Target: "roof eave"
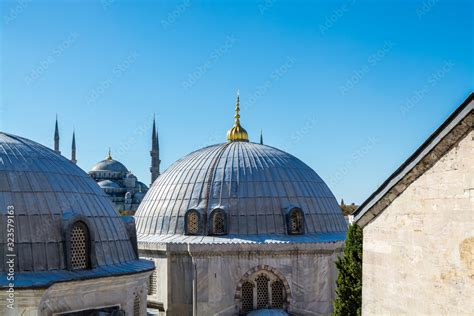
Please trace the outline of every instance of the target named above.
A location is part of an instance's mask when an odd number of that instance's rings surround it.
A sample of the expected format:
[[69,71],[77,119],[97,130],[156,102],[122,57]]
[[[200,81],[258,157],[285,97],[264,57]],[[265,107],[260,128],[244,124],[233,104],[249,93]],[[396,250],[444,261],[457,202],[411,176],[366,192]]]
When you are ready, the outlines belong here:
[[[445,154],[449,148],[463,138],[466,133],[473,128],[474,114],[474,93],[471,94],[428,139],[365,201],[360,206],[353,214],[354,220],[359,226],[363,227],[372,221],[400,194],[413,182]],[[447,150],[435,150],[441,147]],[[423,161],[423,166],[417,169]],[[430,152],[435,154],[430,156]],[[452,135],[454,137],[446,137]],[[441,145],[445,142],[445,146]]]

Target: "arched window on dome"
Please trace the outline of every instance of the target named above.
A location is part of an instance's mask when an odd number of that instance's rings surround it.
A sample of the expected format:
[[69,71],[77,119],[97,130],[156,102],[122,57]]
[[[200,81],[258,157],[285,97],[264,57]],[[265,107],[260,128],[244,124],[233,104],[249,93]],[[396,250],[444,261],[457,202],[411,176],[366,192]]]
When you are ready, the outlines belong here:
[[82,270],[90,268],[90,240],[89,231],[86,225],[82,221],[78,221],[72,225],[70,236],[70,253],[71,270]]
[[301,209],[299,208],[292,208],[288,214],[287,218],[288,234],[292,235],[303,234],[304,232],[304,215]]
[[225,212],[221,209],[216,209],[211,212],[209,224],[210,226],[210,234],[215,235],[223,235],[227,233],[227,229],[226,216]]
[[195,235],[199,234],[200,230],[200,215],[198,211],[194,209],[193,209],[186,211],[185,220],[185,233],[188,235]]

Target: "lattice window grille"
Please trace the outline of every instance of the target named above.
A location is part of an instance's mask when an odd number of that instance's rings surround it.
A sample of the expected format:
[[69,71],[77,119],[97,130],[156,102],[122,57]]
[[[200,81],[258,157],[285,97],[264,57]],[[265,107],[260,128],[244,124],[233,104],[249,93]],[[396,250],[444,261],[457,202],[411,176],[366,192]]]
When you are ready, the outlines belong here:
[[134,316],[140,316],[140,298],[138,294],[135,297],[134,301],[133,310]]
[[197,213],[193,211],[191,212],[189,212],[187,216],[187,226],[188,234],[197,234],[199,230],[199,217]]
[[249,283],[248,281],[243,283],[241,290],[241,295],[242,311],[243,313],[247,313],[253,310],[253,296],[254,286],[250,281]]
[[289,226],[290,228],[290,232],[294,234],[301,233],[302,231],[302,216],[299,211],[293,211],[290,216]]
[[273,282],[271,286],[272,300],[272,307],[278,309],[282,309],[284,305],[285,296],[284,293],[284,286],[282,282],[278,280],[274,282]]
[[88,268],[88,249],[87,245],[88,241],[88,235],[87,228],[82,224],[79,223],[74,225],[71,231],[70,245],[71,249],[71,266],[73,270],[79,270]]
[[265,308],[269,306],[269,292],[268,285],[269,281],[268,277],[262,274],[258,276],[255,280],[257,285],[257,309]]
[[224,214],[221,212],[219,211],[214,214],[213,223],[213,230],[214,234],[224,234],[225,232]]
[[148,295],[152,295],[156,294],[157,288],[157,274],[155,269],[150,276],[149,279],[148,291]]

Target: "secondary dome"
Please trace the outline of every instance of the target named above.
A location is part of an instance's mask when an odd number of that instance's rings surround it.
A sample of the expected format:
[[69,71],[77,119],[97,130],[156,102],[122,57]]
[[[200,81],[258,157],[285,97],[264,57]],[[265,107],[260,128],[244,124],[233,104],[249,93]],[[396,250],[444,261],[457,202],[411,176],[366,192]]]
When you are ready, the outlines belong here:
[[322,179],[309,167],[296,157],[275,148],[250,142],[232,141],[227,143],[206,147],[196,151],[177,161],[156,180],[146,195],[135,216],[137,220],[137,230],[140,235],[182,235],[186,233],[185,224],[185,216],[189,210],[195,210],[204,223],[198,235],[209,235],[210,217],[213,211],[217,209],[223,211],[227,236],[244,236],[287,235],[289,229],[287,219],[291,210],[296,208],[302,211],[304,216],[304,236],[317,234],[320,236],[338,232],[338,238],[343,240],[347,226],[336,199]]
[[[128,229],[130,225],[126,224],[114,209],[108,198],[91,177],[73,163],[49,149],[30,140],[0,132],[0,223],[7,224],[7,209],[14,212],[16,264],[15,271],[15,285],[21,287],[43,286],[56,281],[93,278],[107,275],[108,270],[100,267],[116,265],[116,269],[109,275],[130,273],[153,268],[146,264],[139,263]],[[90,270],[67,271],[71,256],[67,255],[70,229],[77,219],[86,226],[90,236]],[[6,255],[6,233],[0,235],[0,254]],[[7,271],[8,266],[0,263],[0,273]],[[34,272],[40,272],[35,278]]]
[[128,173],[128,169],[120,162],[116,160],[113,159],[109,150],[108,156],[106,159],[99,162],[92,167],[91,172],[99,172],[108,171],[113,172]]
[[97,183],[101,188],[110,189],[121,189],[122,187],[118,184],[117,183],[110,180],[104,180]]

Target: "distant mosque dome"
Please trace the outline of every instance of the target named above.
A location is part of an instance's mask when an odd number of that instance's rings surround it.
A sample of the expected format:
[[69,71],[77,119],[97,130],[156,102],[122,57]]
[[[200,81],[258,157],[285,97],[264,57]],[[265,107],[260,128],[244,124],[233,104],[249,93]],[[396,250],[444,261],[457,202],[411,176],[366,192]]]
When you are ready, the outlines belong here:
[[[139,204],[148,190],[148,187],[137,179],[135,175],[131,173],[125,165],[118,161],[113,159],[109,150],[107,158],[95,164],[88,173],[98,184],[101,189],[108,195],[116,210],[122,212],[122,214],[133,214],[137,209]],[[152,144],[150,153],[151,159],[150,173],[152,183],[160,174],[160,166],[158,133],[156,128],[155,119],[153,119],[152,140]],[[54,136],[54,152],[61,154],[59,143],[60,137],[57,117],[56,116]],[[76,141],[75,132],[73,132],[71,151],[71,162],[77,164],[76,153]]]
[[138,180],[136,176],[129,171],[122,163],[112,158],[110,148],[106,159],[101,161],[94,165],[88,173],[109,196],[115,207],[119,211],[136,211],[145,194],[148,190],[148,187]]
[[123,173],[125,174],[129,172],[127,168],[120,162],[116,160],[112,159],[112,157],[109,150],[109,154],[106,159],[99,162],[92,167],[91,172],[112,172]]

